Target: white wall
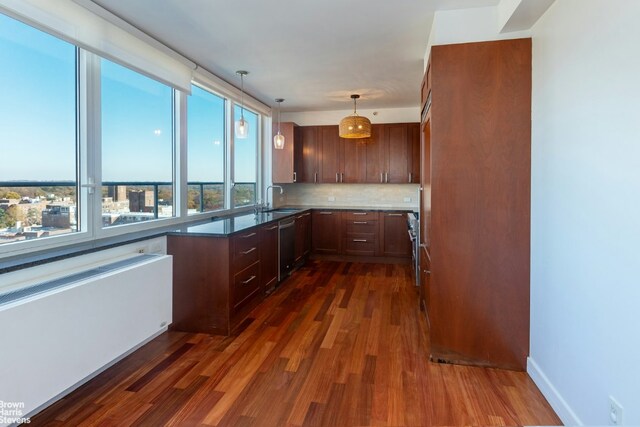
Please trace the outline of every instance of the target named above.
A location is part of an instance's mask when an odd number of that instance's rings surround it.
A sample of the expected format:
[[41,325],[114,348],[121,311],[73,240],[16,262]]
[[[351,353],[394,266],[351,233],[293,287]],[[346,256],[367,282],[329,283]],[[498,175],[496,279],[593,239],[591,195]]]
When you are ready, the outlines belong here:
[[[419,93],[417,92],[416,107],[400,108],[372,109],[357,109],[357,113],[368,118],[373,123],[389,123],[420,122],[420,108],[417,104],[419,103]],[[281,120],[294,122],[300,126],[323,125],[337,125],[342,118],[353,113],[353,109],[325,111],[291,112],[281,114]],[[374,103],[373,99],[370,103]],[[418,91],[418,86],[415,91]]]
[[624,425],[640,425],[640,284],[638,267],[640,263],[640,62],[640,0],[561,0],[555,2],[533,28],[532,184],[531,295],[531,353],[529,371],[566,424],[608,425],[608,396],[613,395],[624,407]]

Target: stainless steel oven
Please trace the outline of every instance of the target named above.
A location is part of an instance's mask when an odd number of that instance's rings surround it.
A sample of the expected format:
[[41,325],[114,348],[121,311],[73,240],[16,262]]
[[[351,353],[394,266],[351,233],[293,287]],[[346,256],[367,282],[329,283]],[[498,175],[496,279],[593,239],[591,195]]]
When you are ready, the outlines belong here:
[[420,227],[419,217],[417,212],[409,212],[407,216],[408,233],[411,241],[412,253],[412,271],[414,279],[416,286],[420,286],[420,265],[419,267],[420,259],[420,255],[419,251],[420,245],[419,239],[420,233],[419,227]]

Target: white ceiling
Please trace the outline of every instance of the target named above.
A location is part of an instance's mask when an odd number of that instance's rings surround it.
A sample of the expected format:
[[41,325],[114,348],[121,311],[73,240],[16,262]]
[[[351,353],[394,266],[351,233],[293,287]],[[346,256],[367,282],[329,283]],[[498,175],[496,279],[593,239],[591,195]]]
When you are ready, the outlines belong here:
[[268,105],[275,105],[274,98],[283,97],[282,111],[310,111],[350,109],[350,93],[359,93],[362,97],[357,106],[364,109],[379,108],[412,107],[419,105],[419,88],[423,71],[423,59],[434,11],[495,5],[497,0],[237,0],[92,0],[101,6],[230,83],[239,86],[239,79],[235,71],[241,69],[251,72],[245,79],[245,91]]

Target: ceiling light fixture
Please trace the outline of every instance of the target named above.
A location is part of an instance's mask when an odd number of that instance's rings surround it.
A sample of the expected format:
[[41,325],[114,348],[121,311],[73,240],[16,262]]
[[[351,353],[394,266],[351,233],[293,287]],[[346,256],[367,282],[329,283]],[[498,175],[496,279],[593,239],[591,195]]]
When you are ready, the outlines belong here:
[[280,117],[281,107],[281,103],[285,100],[281,98],[278,98],[274,100],[278,103],[278,129],[277,134],[273,137],[274,147],[276,149],[283,149],[284,147],[285,141],[285,137],[281,133],[280,126],[281,122]]
[[249,130],[249,126],[247,122],[244,118],[244,92],[243,79],[248,73],[248,71],[242,70],[237,70],[236,74],[240,75],[241,81],[241,115],[240,120],[235,121],[235,134],[236,138],[241,139],[246,139],[248,135]]
[[358,116],[356,109],[356,101],[360,96],[357,94],[352,94],[351,97],[354,101],[354,110],[353,114],[346,117],[341,120],[339,126],[339,136],[343,138],[355,139],[358,138],[367,138],[371,136],[371,123],[369,119],[363,116]]

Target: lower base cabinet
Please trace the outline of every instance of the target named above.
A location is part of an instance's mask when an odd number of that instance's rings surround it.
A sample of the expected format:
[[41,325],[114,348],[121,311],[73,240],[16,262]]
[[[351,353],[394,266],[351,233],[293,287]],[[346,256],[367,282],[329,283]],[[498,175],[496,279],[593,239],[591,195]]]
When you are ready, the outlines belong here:
[[407,227],[407,211],[336,210],[314,210],[313,215],[313,253],[317,255],[342,255],[364,259],[375,258],[392,262],[405,262],[411,259],[412,249]]
[[168,253],[173,256],[173,317],[172,330],[191,332],[201,332],[214,334],[229,335],[238,327],[248,312],[259,303],[264,295],[261,278],[261,264],[258,247],[259,237],[257,229],[251,229],[232,237],[188,236],[169,235],[167,241]]

